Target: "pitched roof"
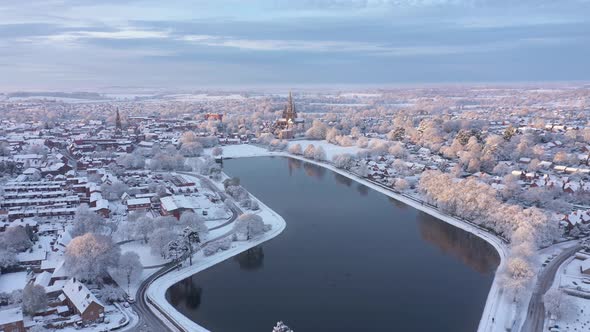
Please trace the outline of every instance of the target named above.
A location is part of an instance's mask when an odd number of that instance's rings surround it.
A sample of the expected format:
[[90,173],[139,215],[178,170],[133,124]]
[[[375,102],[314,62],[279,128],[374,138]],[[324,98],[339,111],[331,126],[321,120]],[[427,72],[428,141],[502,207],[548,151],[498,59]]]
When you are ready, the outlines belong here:
[[97,298],[90,291],[85,285],[78,281],[74,278],[72,278],[64,285],[63,290],[65,295],[76,309],[80,313],[84,313],[93,301],[101,306],[103,306]]

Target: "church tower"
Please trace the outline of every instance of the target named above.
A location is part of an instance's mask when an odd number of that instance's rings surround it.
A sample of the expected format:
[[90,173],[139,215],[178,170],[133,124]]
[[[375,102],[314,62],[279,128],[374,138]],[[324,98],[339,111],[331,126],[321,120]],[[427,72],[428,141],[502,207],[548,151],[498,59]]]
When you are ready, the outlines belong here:
[[289,92],[288,102],[283,113],[283,117],[287,122],[292,121],[290,122],[294,122],[297,117],[297,115],[291,92]]

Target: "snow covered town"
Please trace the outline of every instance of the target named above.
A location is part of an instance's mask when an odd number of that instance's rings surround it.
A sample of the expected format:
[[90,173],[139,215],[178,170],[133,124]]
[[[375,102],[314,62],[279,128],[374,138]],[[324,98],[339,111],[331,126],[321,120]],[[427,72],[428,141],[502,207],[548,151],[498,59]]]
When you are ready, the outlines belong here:
[[[206,327],[176,311],[164,294],[171,285],[279,235],[290,224],[223,170],[224,159],[270,156],[287,157],[319,165],[484,239],[494,247],[501,259],[477,331],[590,331],[590,87],[566,85],[548,88],[533,86],[491,86],[382,89],[355,91],[285,91],[273,93],[260,91],[156,93],[150,94],[0,93],[0,273],[0,331],[206,331]],[[289,317],[273,317],[276,331],[288,331]]]

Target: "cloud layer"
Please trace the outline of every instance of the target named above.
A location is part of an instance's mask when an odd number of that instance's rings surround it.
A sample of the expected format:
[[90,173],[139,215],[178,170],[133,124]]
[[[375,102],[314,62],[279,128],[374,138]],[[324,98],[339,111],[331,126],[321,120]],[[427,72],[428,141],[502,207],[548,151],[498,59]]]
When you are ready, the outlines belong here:
[[105,0],[35,0],[30,2],[3,0],[0,9],[0,89],[50,88],[82,89],[116,85],[183,87],[313,84],[375,84],[433,82],[566,80],[589,80],[590,74],[587,58],[590,54],[590,22],[586,14],[590,11],[590,2],[585,0],[518,0],[271,0],[249,1],[227,0],[207,1]]

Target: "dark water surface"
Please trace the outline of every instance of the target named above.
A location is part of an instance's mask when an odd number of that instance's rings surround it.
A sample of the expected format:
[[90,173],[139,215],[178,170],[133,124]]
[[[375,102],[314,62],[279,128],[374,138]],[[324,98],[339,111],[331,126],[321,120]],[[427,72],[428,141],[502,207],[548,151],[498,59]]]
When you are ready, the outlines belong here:
[[447,331],[451,332],[476,331],[499,259],[494,249],[479,238],[324,168],[281,156],[225,160],[224,170],[227,174],[241,178],[241,184],[285,219],[288,224],[283,233],[262,245],[212,267],[180,282],[168,290],[167,299],[183,314],[212,331],[270,332],[277,321],[282,320],[297,332],[320,331]]

